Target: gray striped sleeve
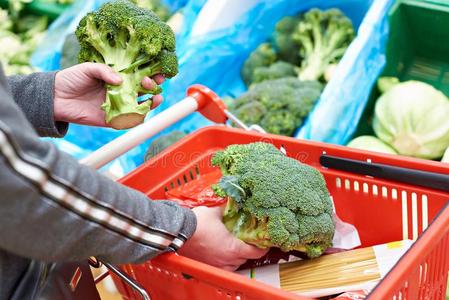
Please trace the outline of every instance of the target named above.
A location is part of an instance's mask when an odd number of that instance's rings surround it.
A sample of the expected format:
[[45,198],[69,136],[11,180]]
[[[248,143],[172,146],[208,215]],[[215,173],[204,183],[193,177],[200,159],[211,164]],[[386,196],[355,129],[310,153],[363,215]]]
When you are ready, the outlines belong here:
[[142,262],[153,257],[161,252],[179,248],[187,238],[191,236],[196,226],[196,219],[192,212],[170,202],[162,201],[151,201],[142,193],[125,187],[101,175],[88,167],[80,165],[71,157],[57,150],[52,144],[44,142],[38,138],[22,113],[5,91],[6,81],[0,76],[0,248],[20,256],[47,261],[78,260],[94,255],[110,263]]
[[7,78],[11,93],[15,102],[16,102],[39,135],[49,137],[62,137],[67,133],[68,127],[68,123],[64,122],[54,122],[54,84],[56,72],[49,72],[47,73],[36,73],[24,76],[11,76]]

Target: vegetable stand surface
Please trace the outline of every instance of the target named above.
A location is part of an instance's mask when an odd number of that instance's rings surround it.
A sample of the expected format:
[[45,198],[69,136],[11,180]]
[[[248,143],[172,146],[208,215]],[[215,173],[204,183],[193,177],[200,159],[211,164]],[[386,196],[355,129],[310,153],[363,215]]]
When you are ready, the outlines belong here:
[[[386,65],[382,75],[398,77],[401,81],[416,80],[428,83],[449,97],[449,55],[449,43],[440,42],[449,40],[449,33],[447,29],[449,25],[449,2],[444,0],[421,1],[411,0],[398,0],[389,13],[389,36],[386,51]],[[355,133],[354,137],[367,134],[373,134],[372,125],[372,118],[376,101],[380,95],[378,88],[373,87],[369,100]]]
[[[372,293],[374,299],[390,298],[394,295],[403,299],[417,299],[419,295],[428,295],[432,299],[441,299],[445,293],[447,274],[449,267],[448,255],[449,251],[449,191],[445,192],[334,170],[321,166],[320,158],[323,154],[367,162],[380,163],[393,166],[445,174],[449,174],[449,165],[440,164],[435,162],[378,154],[323,144],[217,126],[213,126],[198,131],[181,140],[122,179],[122,183],[146,193],[152,199],[164,199],[167,192],[217,170],[210,165],[210,157],[215,151],[220,150],[231,144],[242,144],[259,141],[269,142],[278,147],[284,147],[288,155],[320,170],[325,177],[328,188],[333,198],[338,216],[358,229],[363,247],[404,239],[417,239],[416,243]],[[297,296],[231,273],[173,254],[166,254],[140,265],[125,265],[121,268],[145,288],[152,299],[292,299]],[[139,299],[138,295],[114,277],[116,283],[122,295],[126,298]]]

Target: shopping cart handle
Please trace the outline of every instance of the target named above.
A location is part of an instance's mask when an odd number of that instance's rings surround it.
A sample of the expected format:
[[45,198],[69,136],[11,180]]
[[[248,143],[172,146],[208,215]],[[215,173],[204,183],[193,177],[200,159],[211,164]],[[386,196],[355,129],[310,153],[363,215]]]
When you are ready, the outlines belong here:
[[373,163],[327,155],[321,155],[320,160],[321,165],[328,168],[344,171],[352,173],[370,176],[383,179],[392,180],[403,183],[410,184],[417,186],[449,192],[449,175],[400,167],[376,163]]
[[187,91],[187,97],[178,102],[165,110],[149,119],[144,123],[130,130],[119,137],[98,149],[86,157],[80,160],[81,163],[97,169],[102,167],[111,161],[130,150],[161,131],[192,113],[197,111],[210,120],[216,123],[223,123],[227,121],[226,106],[218,96],[213,91],[206,87],[201,85],[193,85]]

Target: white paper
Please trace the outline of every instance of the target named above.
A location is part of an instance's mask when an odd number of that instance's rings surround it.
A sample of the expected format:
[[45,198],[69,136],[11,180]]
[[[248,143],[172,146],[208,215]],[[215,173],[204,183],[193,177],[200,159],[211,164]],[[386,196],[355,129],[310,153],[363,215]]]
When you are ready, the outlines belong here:
[[244,276],[272,286],[280,289],[280,278],[279,267],[278,263],[273,265],[269,265],[256,268],[236,271],[236,273]]
[[335,231],[333,239],[333,243],[332,247],[328,252],[336,252],[332,249],[350,250],[360,246],[361,242],[357,229],[351,224],[345,222],[340,219],[337,214],[335,208],[333,201],[333,197],[331,196],[333,207],[333,217],[335,224]]
[[411,240],[406,240],[375,246],[373,247],[374,253],[378,264],[379,272],[382,279],[388,273],[411,246],[414,242]]
[[373,280],[375,281],[366,282],[362,284],[350,285],[346,286],[342,286],[335,288],[331,288],[315,290],[311,291],[301,292],[294,293],[296,294],[305,297],[312,297],[314,298],[327,296],[332,295],[340,294],[344,292],[352,291],[365,290],[370,291],[377,285],[379,281],[377,280]]

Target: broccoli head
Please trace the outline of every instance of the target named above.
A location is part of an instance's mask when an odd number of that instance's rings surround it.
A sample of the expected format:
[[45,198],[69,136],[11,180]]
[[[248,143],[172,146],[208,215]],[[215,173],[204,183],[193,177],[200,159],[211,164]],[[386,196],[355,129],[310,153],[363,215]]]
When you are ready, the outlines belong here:
[[282,61],[278,61],[269,66],[265,67],[259,67],[254,70],[252,84],[258,83],[266,80],[277,79],[285,77],[291,77],[296,75],[295,66],[289,63]]
[[252,85],[250,89],[235,100],[230,106],[230,110],[241,120],[249,125],[254,124],[261,125],[268,133],[279,134],[289,136],[293,135],[296,129],[302,124],[303,120],[310,112],[313,108],[322,91],[323,87],[321,83],[314,81],[300,81],[295,77],[286,77],[284,78],[264,81],[260,83]]
[[243,80],[248,87],[253,81],[254,72],[257,68],[261,67],[265,67],[269,66],[276,61],[277,57],[275,52],[272,47],[269,43],[263,43],[251,53],[247,60],[244,63],[241,73]]
[[261,142],[243,145],[232,145],[214,154],[212,158],[212,165],[220,167],[223,176],[217,185],[212,188],[218,196],[225,196],[229,198],[223,217],[224,224],[234,235],[243,241],[262,248],[277,247],[284,251],[290,251],[295,250],[304,252],[311,258],[319,256],[331,245],[335,229],[332,204],[323,176],[319,171],[296,160],[286,156],[272,145]]
[[280,59],[288,62],[295,65],[299,65],[300,61],[299,51],[299,47],[297,43],[293,40],[292,36],[294,31],[295,31],[300,19],[298,16],[287,16],[282,19],[276,24],[274,32],[272,36],[272,41],[274,48],[275,48]]
[[120,129],[130,128],[142,123],[151,106],[151,101],[138,104],[136,99],[139,93],[159,94],[162,90],[157,84],[153,90],[146,90],[141,85],[141,80],[146,76],[150,77],[160,73],[169,79],[178,73],[178,65],[175,50],[175,35],[168,25],[161,21],[153,12],[136,6],[128,0],[115,0],[106,3],[96,12],[90,13],[81,20],[76,31],[76,35],[81,47],[78,58],[80,62],[93,62],[106,64],[114,69],[122,78],[121,86],[106,85],[106,100],[102,107],[106,114],[106,123],[110,124],[113,128]]
[[301,63],[298,76],[302,80],[317,80],[322,79],[328,67],[338,62],[344,54],[355,35],[353,26],[350,19],[345,16],[339,9],[331,9],[324,11],[317,9],[311,9],[302,16],[292,36],[294,41],[298,44]]
[[145,155],[144,161],[145,160],[146,161],[150,159],[158,154],[173,144],[181,139],[186,136],[186,133],[176,130],[171,132],[170,133],[159,137],[154,140],[150,145]]

